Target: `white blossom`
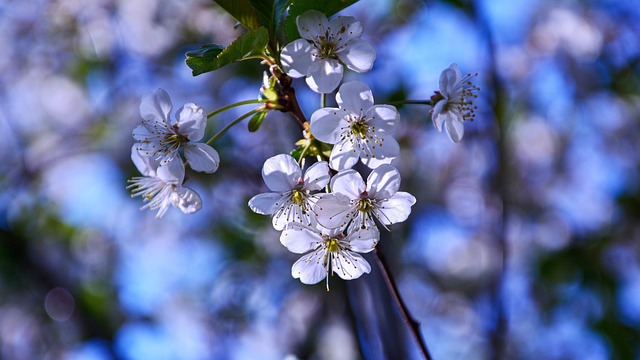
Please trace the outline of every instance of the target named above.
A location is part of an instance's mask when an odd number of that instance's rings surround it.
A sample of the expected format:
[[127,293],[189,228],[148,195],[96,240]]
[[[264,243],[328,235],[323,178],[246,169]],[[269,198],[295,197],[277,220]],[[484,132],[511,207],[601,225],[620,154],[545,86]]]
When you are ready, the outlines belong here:
[[312,114],[310,128],[313,136],[321,141],[334,145],[329,161],[330,167],[336,170],[351,168],[359,159],[370,168],[375,168],[381,165],[390,163],[399,153],[399,145],[392,135],[399,120],[399,114],[395,107],[388,105],[375,105],[371,90],[362,83],[354,81],[343,84],[336,95],[336,100],[339,108],[325,108],[319,109]]
[[316,204],[317,220],[322,226],[329,228],[342,228],[350,224],[349,228],[377,229],[375,219],[385,226],[405,221],[411,213],[411,208],[416,202],[415,197],[406,192],[398,191],[401,179],[398,170],[393,166],[385,164],[373,170],[369,175],[366,184],[360,174],[354,170],[350,169],[341,171],[332,178],[330,186],[333,193],[322,197]]
[[203,109],[192,103],[186,103],[175,114],[176,121],[172,123],[170,119],[170,114],[172,110],[172,102],[167,92],[162,89],[157,89],[151,94],[143,97],[140,107],[140,114],[143,119],[142,124],[134,129],[133,136],[136,141],[135,146],[142,156],[149,157],[162,165],[168,163],[178,155],[178,151],[182,147],[187,161],[191,169],[201,172],[212,173],[218,169],[220,159],[217,151],[207,144],[194,142],[201,140],[204,135],[207,121],[207,117]]
[[135,177],[129,181],[131,184],[127,188],[132,190],[132,197],[141,196],[145,204],[139,209],[157,210],[156,218],[161,218],[166,212],[170,205],[179,208],[183,213],[188,214],[198,211],[202,205],[201,197],[194,191],[188,188],[181,186],[184,180],[185,170],[182,160],[176,157],[162,165],[159,166],[148,157],[141,156],[135,145],[132,148],[131,156],[132,160],[142,175],[142,177]]
[[441,73],[439,83],[440,91],[435,94],[431,99],[436,103],[431,112],[433,124],[438,131],[442,132],[442,124],[444,123],[447,133],[454,143],[460,142],[464,134],[464,122],[468,120],[472,121],[475,116],[475,110],[477,107],[473,105],[473,99],[477,98],[477,92],[479,88],[471,82],[472,77],[477,76],[469,74],[462,76],[456,64],[452,64]]
[[303,175],[299,165],[292,156],[285,154],[280,154],[266,160],[262,170],[262,175],[265,183],[271,192],[259,194],[250,199],[248,204],[251,209],[258,214],[273,215],[272,223],[275,229],[280,230],[284,229],[286,225],[292,222],[298,222],[309,225],[315,222],[315,215],[312,208],[320,195],[314,194],[324,188],[330,181],[329,168],[327,162],[318,162],[309,167]]
[[366,253],[372,251],[377,243],[379,234],[371,229],[355,229],[345,235],[341,229],[327,229],[316,226],[308,226],[297,223],[292,223],[281,234],[280,241],[290,251],[301,254],[307,253],[294,263],[291,270],[293,278],[299,278],[303,284],[315,284],[326,278],[327,292],[329,288],[329,274],[336,274],[343,279],[348,280],[357,278],[371,270],[369,263],[358,253]]
[[369,43],[361,39],[362,29],[361,23],[351,16],[338,16],[330,20],[321,12],[314,10],[310,10],[297,17],[296,22],[301,38],[286,45],[282,50],[281,58],[284,69],[292,77],[306,77],[306,82],[313,91],[321,93],[331,92],[337,88],[343,77],[343,64],[353,71],[360,72],[366,72],[372,68],[375,57],[375,51]]

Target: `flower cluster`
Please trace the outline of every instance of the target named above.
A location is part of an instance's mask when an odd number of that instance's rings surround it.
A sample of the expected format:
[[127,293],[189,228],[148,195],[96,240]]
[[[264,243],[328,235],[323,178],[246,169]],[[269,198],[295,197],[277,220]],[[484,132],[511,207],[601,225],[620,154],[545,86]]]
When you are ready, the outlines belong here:
[[173,107],[170,97],[165,90],[158,89],[151,94],[143,98],[140,107],[140,112],[143,122],[133,130],[133,136],[136,141],[131,150],[131,158],[143,177],[135,177],[131,181],[132,196],[142,196],[146,204],[140,209],[158,210],[156,217],[162,217],[170,205],[178,208],[185,214],[193,213],[201,208],[202,203],[198,193],[182,186],[185,178],[185,163],[180,154],[184,156],[189,167],[195,171],[213,173],[218,169],[220,159],[217,151],[207,144],[197,142],[204,136],[207,119],[203,109],[192,103],[184,104],[175,114],[176,121],[172,122],[169,117]]
[[[398,191],[400,184],[400,175],[396,167],[384,163],[370,172],[366,183],[358,172],[352,169],[341,169],[331,178],[328,163],[323,161],[311,165],[303,174],[297,162],[290,155],[280,154],[268,159],[265,163],[262,172],[265,183],[271,192],[259,194],[249,200],[249,207],[258,214],[273,215],[273,228],[283,231],[280,238],[281,243],[294,253],[307,253],[292,266],[292,276],[307,284],[314,284],[326,278],[328,290],[328,276],[335,273],[343,279],[354,279],[370,271],[369,263],[358,253],[367,253],[374,249],[380,238],[377,222],[385,227],[406,220],[416,199],[408,193]],[[331,191],[323,192],[328,184]]]
[[[296,143],[299,147],[290,154],[280,154],[266,159],[262,169],[262,176],[269,191],[253,196],[247,204],[254,213],[271,216],[273,228],[281,232],[280,241],[291,252],[304,255],[292,265],[291,275],[306,284],[315,284],[325,279],[328,291],[330,275],[336,274],[343,279],[354,279],[370,272],[371,267],[362,254],[373,251],[380,239],[380,230],[407,219],[417,198],[400,190],[401,174],[391,163],[400,155],[400,146],[394,135],[400,121],[400,112],[392,105],[376,105],[371,88],[358,81],[342,83],[344,68],[361,73],[372,69],[376,55],[372,46],[361,38],[363,30],[361,23],[351,16],[339,16],[329,19],[321,11],[309,10],[295,19],[300,38],[286,44],[280,42],[275,31],[267,43],[264,28],[248,32],[243,40],[229,45],[232,50],[219,52],[219,45],[211,46],[187,54],[187,64],[197,73],[215,70],[227,62],[259,57],[269,68],[270,75],[265,72],[258,100],[248,100],[225,106],[207,115],[194,103],[186,103],[175,113],[175,121],[171,121],[172,104],[168,94],[160,89],[143,98],[139,109],[143,123],[132,131],[135,142],[131,151],[132,160],[142,175],[129,180],[133,196],[142,196],[144,203],[141,209],[157,210],[157,217],[162,217],[171,205],[186,214],[198,211],[202,205],[200,195],[184,186],[186,169],[208,173],[216,172],[219,164],[219,155],[209,144],[243,119],[250,117],[249,131],[257,131],[270,110],[289,112],[298,119],[304,130],[304,138]],[[473,74],[462,76],[456,64],[452,64],[440,74],[440,89],[428,100],[408,100],[403,103],[429,105],[434,126],[440,133],[443,127],[454,142],[460,142],[464,133],[464,122],[475,118],[474,99],[479,88],[472,83]],[[311,90],[321,94],[321,104],[325,104],[326,94],[335,92],[336,107],[321,106],[307,119],[297,101],[292,78],[303,78]],[[204,135],[208,118],[234,107],[250,104],[260,104],[226,126],[205,143],[199,142]],[[366,178],[356,170],[360,161],[367,173]],[[250,44],[267,44],[247,52]],[[316,162],[304,167],[309,158]],[[212,59],[213,54],[226,54]]]

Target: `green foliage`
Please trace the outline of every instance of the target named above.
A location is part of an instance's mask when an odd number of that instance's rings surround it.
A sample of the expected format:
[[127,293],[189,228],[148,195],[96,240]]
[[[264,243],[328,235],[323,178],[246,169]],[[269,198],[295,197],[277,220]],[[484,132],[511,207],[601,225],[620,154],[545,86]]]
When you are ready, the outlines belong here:
[[[264,25],[260,22],[261,15],[257,9],[251,4],[258,1],[244,0],[215,0],[213,1],[226,11],[246,28],[249,30],[255,30]],[[271,2],[267,0],[266,2]]]
[[289,42],[300,38],[296,23],[296,17],[309,10],[316,10],[322,12],[328,17],[340,11],[357,2],[359,0],[346,0],[326,1],[304,0],[300,0],[296,1],[293,1],[289,10],[285,23],[285,34]]
[[248,124],[248,128],[250,132],[254,132],[258,130],[260,127],[263,121],[266,117],[268,112],[268,110],[264,110],[253,115],[250,120]]
[[192,70],[194,76],[215,70],[234,62],[252,58],[259,57],[264,54],[265,48],[269,40],[268,32],[263,26],[257,29],[250,31],[238,37],[235,41],[225,48],[220,45],[214,44],[205,45],[195,51],[191,51],[186,54],[186,63]]

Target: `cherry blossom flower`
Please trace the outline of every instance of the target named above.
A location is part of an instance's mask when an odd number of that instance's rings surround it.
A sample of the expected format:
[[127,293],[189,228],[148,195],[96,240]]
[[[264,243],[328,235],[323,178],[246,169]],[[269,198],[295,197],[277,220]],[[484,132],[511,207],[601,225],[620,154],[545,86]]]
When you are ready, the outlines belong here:
[[464,128],[463,124],[467,120],[473,121],[477,107],[473,105],[473,99],[477,98],[477,92],[479,88],[471,82],[472,77],[478,76],[469,74],[462,76],[456,64],[452,64],[440,74],[440,91],[436,91],[432,98],[435,103],[434,107],[431,111],[433,124],[438,131],[442,132],[442,125],[444,122],[447,133],[453,142],[460,142],[464,134]]
[[143,119],[142,124],[134,129],[133,136],[137,142],[135,146],[142,156],[149,157],[162,165],[167,163],[177,156],[179,148],[183,147],[184,155],[191,169],[201,172],[212,173],[218,169],[220,159],[217,151],[207,144],[193,142],[201,140],[204,135],[207,119],[203,109],[192,103],[186,103],[175,113],[176,121],[171,124],[170,115],[172,108],[172,102],[167,92],[162,89],[157,89],[151,94],[143,97],[140,107],[140,112]]
[[297,17],[296,22],[301,38],[286,45],[281,52],[281,58],[284,69],[290,76],[297,78],[306,76],[306,82],[313,91],[320,93],[326,93],[331,92],[337,88],[343,77],[343,64],[353,71],[360,72],[366,72],[372,68],[375,57],[375,50],[370,44],[360,38],[363,29],[361,23],[353,17],[347,16],[338,16],[330,20],[321,12],[314,10],[310,10]]
[[283,230],[288,223],[299,222],[307,225],[315,223],[315,215],[312,208],[319,197],[315,192],[323,189],[329,182],[330,178],[328,163],[323,161],[315,163],[307,169],[303,177],[301,168],[292,156],[285,154],[280,154],[266,160],[262,172],[263,179],[271,192],[259,194],[249,200],[249,206],[255,213],[266,215],[273,215],[272,224],[276,230]]
[[367,229],[373,228],[377,229],[375,219],[385,226],[405,221],[411,213],[411,208],[416,202],[415,197],[406,192],[398,191],[401,179],[398,170],[391,165],[383,164],[369,174],[366,185],[359,173],[351,169],[341,171],[332,178],[331,183],[332,194],[326,195],[316,202],[317,221],[323,226],[329,228],[342,228],[350,223],[349,227]]
[[315,284],[326,278],[326,287],[329,292],[329,274],[338,274],[342,279],[349,280],[359,278],[362,274],[370,272],[371,268],[369,264],[359,253],[366,253],[372,251],[375,247],[379,238],[379,234],[371,229],[356,229],[345,235],[341,229],[327,229],[317,226],[313,227],[297,223],[292,223],[281,234],[280,241],[289,251],[300,254],[307,253],[294,263],[292,267],[292,276],[299,279],[303,284]]
[[149,158],[141,155],[134,144],[132,148],[131,158],[143,177],[135,177],[128,182],[132,183],[127,188],[132,190],[132,197],[142,196],[145,203],[140,209],[158,210],[155,218],[161,218],[166,212],[170,205],[179,208],[184,214],[190,214],[200,210],[202,203],[200,196],[194,191],[188,188],[182,186],[185,174],[185,169],[182,160],[176,157],[162,165],[159,166]]
[[313,136],[321,141],[334,145],[329,161],[330,167],[336,170],[351,168],[360,158],[364,164],[371,168],[390,163],[399,153],[399,145],[393,137],[393,133],[400,116],[395,107],[388,105],[375,105],[371,90],[362,83],[354,81],[343,84],[336,95],[336,100],[339,108],[326,108],[318,109],[312,114],[310,128]]

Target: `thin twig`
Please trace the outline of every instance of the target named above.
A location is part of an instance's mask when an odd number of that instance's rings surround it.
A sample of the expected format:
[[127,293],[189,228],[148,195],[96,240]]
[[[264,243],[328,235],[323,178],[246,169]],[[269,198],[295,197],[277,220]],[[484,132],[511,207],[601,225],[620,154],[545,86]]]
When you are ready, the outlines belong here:
[[376,247],[375,251],[377,263],[382,273],[383,277],[391,295],[399,310],[403,321],[409,328],[411,335],[418,346],[422,354],[426,360],[433,360],[422,335],[420,325],[411,315],[398,290],[397,286],[388,266],[385,258],[380,249]]

